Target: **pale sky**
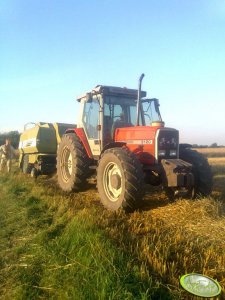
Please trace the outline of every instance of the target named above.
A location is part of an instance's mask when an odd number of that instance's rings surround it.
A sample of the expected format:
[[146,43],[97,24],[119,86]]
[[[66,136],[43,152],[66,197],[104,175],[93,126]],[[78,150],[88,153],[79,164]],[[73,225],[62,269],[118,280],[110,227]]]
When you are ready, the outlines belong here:
[[0,5],[0,102],[1,106],[0,132],[11,130],[22,131],[24,123],[37,121],[76,123],[79,106],[76,101],[76,96],[88,91],[98,84],[112,85],[133,88],[137,88],[139,75],[144,72],[143,88],[148,92],[148,97],[160,98],[162,116],[167,126],[180,130],[180,141],[184,142],[210,145],[215,142],[225,145],[225,0],[138,0],[73,0],[50,0],[40,1],[18,0],[1,0]]

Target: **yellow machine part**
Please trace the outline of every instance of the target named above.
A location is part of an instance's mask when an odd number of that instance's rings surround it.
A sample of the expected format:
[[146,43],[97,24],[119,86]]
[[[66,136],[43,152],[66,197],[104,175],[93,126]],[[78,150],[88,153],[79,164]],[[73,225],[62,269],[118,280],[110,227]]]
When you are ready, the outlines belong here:
[[42,155],[51,154],[56,154],[57,150],[57,146],[60,142],[62,136],[68,128],[75,128],[76,126],[75,124],[57,123],[45,123],[42,122],[35,124],[35,126],[26,130],[21,134],[20,139],[19,147],[20,155],[29,154],[29,160],[32,164],[36,160],[37,154],[44,154]]
[[74,124],[58,123],[53,123],[53,126],[55,130],[57,142],[57,144],[59,144],[61,140],[62,135],[63,135],[68,128],[74,128],[77,126]]
[[34,127],[26,130],[21,134],[20,138],[19,149],[21,153],[27,154],[42,153],[46,153],[51,154],[56,153],[57,147],[57,143],[55,130],[52,124],[50,123],[37,123]]

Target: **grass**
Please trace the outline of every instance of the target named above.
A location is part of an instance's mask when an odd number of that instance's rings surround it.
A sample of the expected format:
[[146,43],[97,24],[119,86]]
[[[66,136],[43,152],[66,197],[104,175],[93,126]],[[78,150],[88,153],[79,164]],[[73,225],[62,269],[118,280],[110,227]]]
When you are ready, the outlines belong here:
[[90,183],[87,190],[80,193],[65,196],[55,185],[55,178],[39,177],[35,184],[29,177],[16,173],[9,176],[0,175],[1,196],[0,201],[0,238],[2,242],[0,246],[0,293],[3,299],[196,299],[183,291],[179,285],[179,277],[185,273],[196,272],[203,273],[218,280],[223,288],[221,299],[225,299],[225,212],[224,159],[210,159],[214,176],[214,190],[211,198],[203,198],[195,201],[187,200],[178,200],[173,203],[169,203],[164,195],[156,189],[149,189],[144,201],[143,209],[132,214],[126,214],[122,211],[112,212],[106,210],[101,207],[95,186]]
[[117,245],[115,241],[107,236],[107,232],[98,225],[97,219],[100,211],[104,212],[101,207],[96,207],[90,202],[85,208],[86,191],[80,195],[64,197],[52,184],[51,179],[45,187],[42,180],[35,185],[29,178],[17,174],[8,176],[1,174],[0,181],[1,194],[0,205],[0,216],[1,224],[0,237],[1,241],[0,254],[0,299],[7,299],[172,299],[171,293],[158,281],[153,279],[151,272],[145,264]]

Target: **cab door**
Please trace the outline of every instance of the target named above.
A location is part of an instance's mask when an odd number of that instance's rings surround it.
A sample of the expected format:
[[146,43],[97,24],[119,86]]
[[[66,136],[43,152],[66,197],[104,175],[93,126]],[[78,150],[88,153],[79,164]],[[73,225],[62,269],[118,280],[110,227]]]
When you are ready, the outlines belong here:
[[101,152],[101,139],[100,135],[101,131],[99,130],[100,126],[100,122],[99,118],[100,114],[100,107],[99,102],[97,98],[92,98],[92,100],[84,103],[83,117],[82,120],[87,137],[90,147],[93,156],[99,156]]

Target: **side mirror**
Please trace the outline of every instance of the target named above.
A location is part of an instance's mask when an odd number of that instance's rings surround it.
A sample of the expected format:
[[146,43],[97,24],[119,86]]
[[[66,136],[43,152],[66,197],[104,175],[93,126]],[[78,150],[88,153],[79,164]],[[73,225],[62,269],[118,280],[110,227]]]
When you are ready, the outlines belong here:
[[90,93],[86,93],[86,102],[92,102],[92,94]]

